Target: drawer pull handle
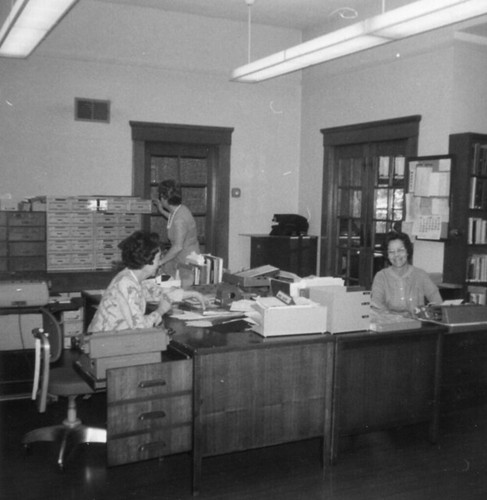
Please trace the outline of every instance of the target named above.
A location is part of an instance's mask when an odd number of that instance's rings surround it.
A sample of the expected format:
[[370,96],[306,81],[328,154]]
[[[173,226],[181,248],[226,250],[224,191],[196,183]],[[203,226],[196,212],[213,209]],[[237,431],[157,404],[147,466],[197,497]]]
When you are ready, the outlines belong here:
[[149,451],[152,449],[166,448],[166,443],[163,441],[157,441],[159,442],[154,442],[141,445],[138,448],[139,452]]
[[152,411],[154,412],[149,412],[143,413],[138,416],[139,420],[142,421],[153,419],[164,418],[166,417],[166,413],[163,411]]
[[139,387],[142,388],[148,388],[160,386],[165,386],[166,384],[166,380],[164,379],[153,379],[155,380],[146,381],[142,381],[139,383]]

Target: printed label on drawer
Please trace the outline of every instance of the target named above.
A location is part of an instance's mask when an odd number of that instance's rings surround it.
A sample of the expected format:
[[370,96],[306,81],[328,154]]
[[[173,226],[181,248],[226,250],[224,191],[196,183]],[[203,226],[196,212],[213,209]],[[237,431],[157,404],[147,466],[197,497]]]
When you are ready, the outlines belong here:
[[110,250],[118,253],[119,251],[118,245],[121,241],[117,238],[118,239],[102,239],[96,240],[96,246],[97,250]]
[[95,229],[96,236],[99,236],[107,238],[117,238],[118,236],[118,230],[117,226],[106,225],[102,225],[100,226],[96,226]]
[[73,223],[78,224],[92,225],[93,221],[93,215],[95,214],[86,212],[85,213],[81,212],[82,213],[73,213],[71,214],[71,218]]
[[53,265],[57,266],[62,265],[67,265],[71,263],[71,256],[68,254],[49,254],[47,258],[48,264],[49,266]]
[[72,240],[71,244],[73,249],[73,250],[77,250],[83,252],[92,252],[94,247],[94,243],[92,239],[83,239],[81,240]]
[[125,226],[120,226],[118,229],[118,234],[119,238],[123,238],[129,236],[134,232],[140,229],[141,228],[137,225],[129,225]]
[[83,264],[89,264],[87,263],[93,264],[94,260],[94,255],[91,253],[75,253],[77,254],[72,254],[71,258],[71,262],[76,265]]
[[108,199],[107,202],[107,211],[110,212],[125,212],[129,211],[129,204],[128,200],[124,199]]
[[70,224],[71,222],[71,214],[69,213],[56,212],[52,212],[47,214],[47,221],[48,225],[61,225]]
[[71,208],[71,198],[46,197],[46,211],[69,211]]
[[63,252],[70,251],[71,249],[71,242],[68,240],[50,240],[47,245],[47,249],[49,253]]
[[73,211],[97,211],[98,202],[96,198],[87,197],[89,198],[73,198],[71,205]]
[[93,237],[93,228],[90,224],[90,226],[86,225],[77,225],[71,227],[71,233],[70,231],[71,236],[76,237],[85,238],[89,238]]
[[68,238],[70,235],[70,228],[69,226],[59,225],[51,225],[47,227],[47,233],[48,239],[55,238]]
[[117,214],[109,213],[97,213],[95,214],[94,215],[94,221],[96,225],[109,225],[116,224],[117,222]]

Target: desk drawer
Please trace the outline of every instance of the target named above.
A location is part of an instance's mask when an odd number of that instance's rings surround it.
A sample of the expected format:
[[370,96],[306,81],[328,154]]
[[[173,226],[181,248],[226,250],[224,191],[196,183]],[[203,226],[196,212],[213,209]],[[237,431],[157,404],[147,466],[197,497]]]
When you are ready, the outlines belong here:
[[166,397],[137,402],[118,404],[116,403],[108,404],[107,413],[108,427],[109,433],[108,438],[111,439],[122,433],[146,432],[158,428],[172,426],[176,424],[182,424],[191,425],[192,419],[192,397],[190,393],[184,395],[172,397]]
[[190,451],[192,444],[192,433],[190,423],[186,425],[164,428],[152,432],[107,440],[107,460],[108,466],[113,466],[155,458],[175,453]]
[[159,363],[121,368],[114,369],[107,371],[107,400],[110,403],[138,398],[152,398],[170,394],[175,392],[192,391],[192,360],[186,359],[181,360],[172,360]]

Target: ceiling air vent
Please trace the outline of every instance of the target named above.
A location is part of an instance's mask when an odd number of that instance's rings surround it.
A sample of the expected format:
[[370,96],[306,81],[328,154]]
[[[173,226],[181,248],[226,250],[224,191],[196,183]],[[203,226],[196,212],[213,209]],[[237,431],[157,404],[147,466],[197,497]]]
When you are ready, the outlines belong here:
[[109,123],[110,119],[110,101],[90,99],[80,98],[75,98],[75,120]]

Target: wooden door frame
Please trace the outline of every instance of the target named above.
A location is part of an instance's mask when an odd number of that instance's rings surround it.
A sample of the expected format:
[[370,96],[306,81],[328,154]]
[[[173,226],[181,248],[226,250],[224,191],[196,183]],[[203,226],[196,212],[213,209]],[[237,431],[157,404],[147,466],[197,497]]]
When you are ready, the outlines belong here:
[[337,194],[336,185],[337,181],[335,169],[333,167],[335,163],[335,152],[337,147],[354,144],[363,144],[393,140],[403,139],[407,141],[406,152],[405,156],[417,156],[420,115],[413,115],[399,118],[322,129],[324,153],[321,222],[320,247],[320,275],[333,275],[336,250],[334,237],[336,230],[336,221],[334,215],[336,210]]
[[157,123],[130,121],[133,145],[133,164],[132,185],[133,195],[150,198],[150,159],[146,153],[146,142],[155,142],[206,146],[209,150],[209,167],[210,204],[208,214],[210,218],[210,228],[207,238],[206,251],[221,257],[228,263],[229,233],[230,177],[230,161],[231,139],[234,128]]

